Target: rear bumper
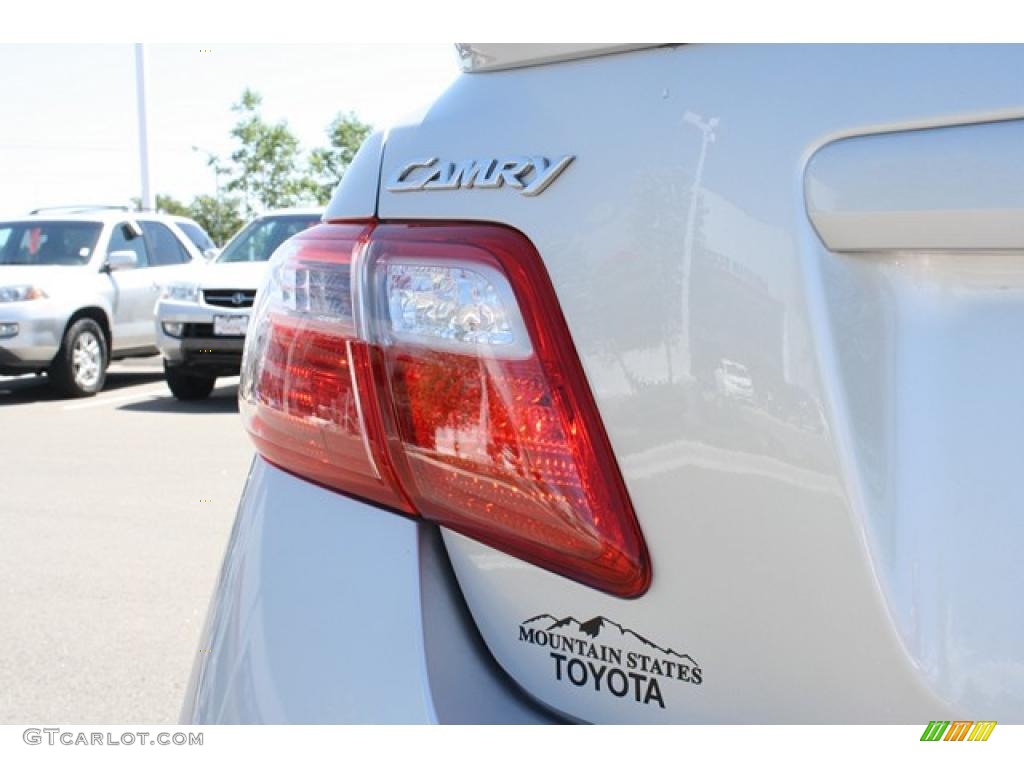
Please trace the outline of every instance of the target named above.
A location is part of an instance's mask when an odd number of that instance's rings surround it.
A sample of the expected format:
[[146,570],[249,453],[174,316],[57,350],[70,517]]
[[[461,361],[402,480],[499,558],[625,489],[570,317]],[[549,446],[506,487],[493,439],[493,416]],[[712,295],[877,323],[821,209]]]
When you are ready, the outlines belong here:
[[183,723],[528,723],[553,722],[554,717],[528,700],[492,659],[480,639],[464,605],[435,529],[303,482],[257,457],[253,463],[201,640],[182,714]]

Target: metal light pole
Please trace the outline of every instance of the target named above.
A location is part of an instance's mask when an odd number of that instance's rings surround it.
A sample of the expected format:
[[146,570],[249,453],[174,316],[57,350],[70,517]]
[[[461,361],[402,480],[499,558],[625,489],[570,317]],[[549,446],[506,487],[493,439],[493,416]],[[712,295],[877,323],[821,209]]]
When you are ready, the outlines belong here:
[[149,150],[147,116],[146,87],[145,54],[144,45],[138,42],[135,47],[137,104],[141,182],[141,200],[140,207],[144,210],[153,210],[155,206],[151,185],[149,161]]
[[682,367],[685,376],[692,376],[690,305],[690,287],[697,212],[705,161],[709,144],[715,141],[714,129],[718,126],[719,120],[716,116],[705,121],[700,115],[687,111],[683,117],[683,122],[694,126],[702,132],[702,140],[691,191],[684,243],[684,257],[682,287],[683,299],[683,324],[682,333],[684,338]]

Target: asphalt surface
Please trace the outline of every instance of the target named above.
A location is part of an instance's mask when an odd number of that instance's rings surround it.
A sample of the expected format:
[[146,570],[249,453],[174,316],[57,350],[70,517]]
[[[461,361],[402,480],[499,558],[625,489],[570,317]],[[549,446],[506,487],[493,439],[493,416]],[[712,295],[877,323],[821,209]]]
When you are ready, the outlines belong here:
[[203,624],[253,450],[241,427],[236,404],[237,378],[223,379],[209,400],[191,403],[176,402],[164,384],[158,357],[112,365],[105,390],[93,398],[62,401],[49,392],[44,377],[0,378],[0,648],[0,723],[176,723]]

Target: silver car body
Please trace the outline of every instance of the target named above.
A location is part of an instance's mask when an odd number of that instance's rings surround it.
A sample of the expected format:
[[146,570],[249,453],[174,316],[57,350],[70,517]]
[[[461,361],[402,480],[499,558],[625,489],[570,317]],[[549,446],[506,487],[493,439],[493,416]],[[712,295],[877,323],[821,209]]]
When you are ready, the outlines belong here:
[[[0,302],[0,323],[17,323],[20,331],[13,337],[0,339],[1,362],[12,372],[41,370],[46,368],[57,353],[70,318],[86,309],[101,312],[110,333],[110,355],[116,357],[138,354],[156,354],[156,339],[152,322],[153,311],[162,286],[186,273],[193,261],[203,261],[197,246],[177,227],[178,217],[116,210],[103,212],[36,215],[11,221],[41,223],[59,221],[93,222],[103,227],[88,262],[80,266],[42,266],[0,265],[0,286],[33,285],[45,291],[47,298],[28,301]],[[104,270],[113,228],[129,221],[158,223],[166,225],[188,255],[189,263],[108,271]]]
[[[1015,345],[1024,325],[1024,151],[1024,49],[1017,47],[678,46],[646,49],[462,76],[420,118],[368,140],[327,211],[326,219],[496,221],[518,229],[534,242],[549,272],[650,550],[654,576],[649,591],[632,601],[608,596],[454,533],[428,527],[312,485],[257,458],[242,500],[183,717],[196,722],[489,721],[566,718],[594,722],[926,722],[937,719],[1024,720],[1024,578],[1019,457],[1024,449],[1024,367]],[[576,159],[540,196],[510,188],[388,189],[418,177],[404,173],[410,163],[537,155]],[[751,400],[716,393],[714,370],[724,358],[746,367],[757,394]],[[629,676],[628,691],[609,688],[613,668]],[[678,671],[683,654],[701,671],[699,681]]]

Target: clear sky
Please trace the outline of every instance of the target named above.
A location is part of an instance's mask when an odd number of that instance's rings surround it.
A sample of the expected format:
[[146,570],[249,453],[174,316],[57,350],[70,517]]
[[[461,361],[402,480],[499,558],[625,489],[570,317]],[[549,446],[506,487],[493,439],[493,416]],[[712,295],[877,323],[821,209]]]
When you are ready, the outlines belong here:
[[[263,115],[270,120],[286,119],[305,149],[325,142],[325,128],[337,112],[351,110],[376,127],[385,127],[431,102],[459,74],[453,45],[299,45],[204,45],[146,45],[152,185],[155,192],[168,193],[187,202],[196,194],[214,192],[214,175],[193,145],[227,156],[231,146],[229,131],[237,117],[229,109],[247,85],[263,95]],[[0,215],[22,214],[36,206],[86,203],[123,203],[140,194],[134,51],[133,45],[0,45],[0,72],[5,73],[0,107]]]

